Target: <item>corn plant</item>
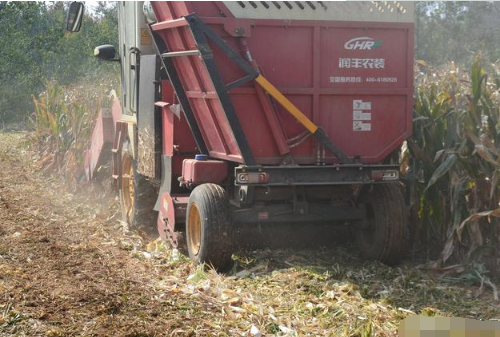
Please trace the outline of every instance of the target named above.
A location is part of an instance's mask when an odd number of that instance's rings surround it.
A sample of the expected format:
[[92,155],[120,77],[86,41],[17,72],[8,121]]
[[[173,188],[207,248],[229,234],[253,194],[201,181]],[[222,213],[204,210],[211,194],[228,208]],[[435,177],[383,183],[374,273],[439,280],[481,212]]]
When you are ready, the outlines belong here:
[[498,246],[500,235],[496,217],[500,216],[499,202],[500,132],[499,116],[500,112],[500,80],[498,63],[490,66],[487,73],[481,62],[481,57],[477,56],[468,74],[452,64],[443,69],[432,69],[423,64],[418,65],[414,123],[414,135],[408,142],[407,159],[405,169],[411,194],[413,218],[425,242],[430,246],[443,247],[438,263],[443,264],[451,259],[463,263],[468,263],[477,260],[500,257]]
[[104,90],[97,90],[93,87],[87,87],[83,85],[77,87],[67,88],[61,86],[56,82],[48,82],[45,91],[37,97],[33,97],[35,109],[33,116],[34,132],[31,137],[31,141],[34,145],[39,155],[39,166],[44,172],[53,173],[64,176],[66,180],[72,183],[83,178],[83,169],[84,155],[89,143],[94,122],[100,108],[106,103]]

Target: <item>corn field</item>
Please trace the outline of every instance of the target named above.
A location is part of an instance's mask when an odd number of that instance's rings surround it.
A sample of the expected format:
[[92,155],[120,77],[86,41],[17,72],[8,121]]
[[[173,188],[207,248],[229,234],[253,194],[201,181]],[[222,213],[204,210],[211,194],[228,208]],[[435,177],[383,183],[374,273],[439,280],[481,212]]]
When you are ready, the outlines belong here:
[[500,215],[499,202],[500,136],[500,64],[493,64],[483,67],[480,56],[476,56],[469,73],[452,64],[440,69],[434,69],[421,62],[417,62],[414,122],[414,135],[408,140],[402,169],[406,175],[407,188],[410,195],[411,217],[419,241],[425,243],[431,252],[441,251],[435,267],[443,268],[445,264],[464,268],[479,264],[488,266],[487,270],[499,272],[500,260],[500,229],[498,219]]

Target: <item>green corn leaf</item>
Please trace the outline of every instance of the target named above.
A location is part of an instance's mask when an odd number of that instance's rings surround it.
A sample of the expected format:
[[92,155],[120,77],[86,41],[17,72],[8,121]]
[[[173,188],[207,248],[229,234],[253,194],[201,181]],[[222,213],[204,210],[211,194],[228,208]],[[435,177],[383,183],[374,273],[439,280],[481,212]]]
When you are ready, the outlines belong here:
[[452,154],[448,156],[434,172],[430,179],[428,184],[424,191],[425,192],[450,170],[457,161],[458,158],[456,154]]

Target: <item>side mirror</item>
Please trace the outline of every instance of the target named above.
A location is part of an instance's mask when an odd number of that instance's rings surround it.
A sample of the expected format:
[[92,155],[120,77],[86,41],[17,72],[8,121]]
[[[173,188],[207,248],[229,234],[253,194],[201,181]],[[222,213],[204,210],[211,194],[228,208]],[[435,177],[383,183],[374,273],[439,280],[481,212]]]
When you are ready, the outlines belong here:
[[70,32],[77,32],[80,30],[83,18],[84,11],[84,7],[83,3],[74,1],[70,5],[68,13],[66,19],[66,30]]
[[112,45],[103,45],[96,47],[94,50],[94,56],[102,60],[109,61],[119,61],[119,59],[115,58],[116,56],[116,51],[114,46]]

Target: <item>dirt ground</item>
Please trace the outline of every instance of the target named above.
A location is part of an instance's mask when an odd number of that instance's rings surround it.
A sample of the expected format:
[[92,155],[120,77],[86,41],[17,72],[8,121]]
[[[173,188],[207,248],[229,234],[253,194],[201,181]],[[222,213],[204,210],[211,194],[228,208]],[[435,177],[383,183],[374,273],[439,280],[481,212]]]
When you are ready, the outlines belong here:
[[89,197],[92,187],[82,185],[77,193],[71,193],[61,177],[48,177],[37,171],[36,158],[24,142],[25,133],[0,133],[0,336],[371,336],[394,336],[401,319],[414,314],[467,317],[481,319],[500,318],[500,306],[490,290],[454,275],[434,275],[409,260],[394,268],[360,259],[349,243],[337,248],[320,248],[304,250],[261,250],[237,255],[234,269],[227,276],[193,267],[187,260],[161,243],[128,231],[119,223],[115,198]]

